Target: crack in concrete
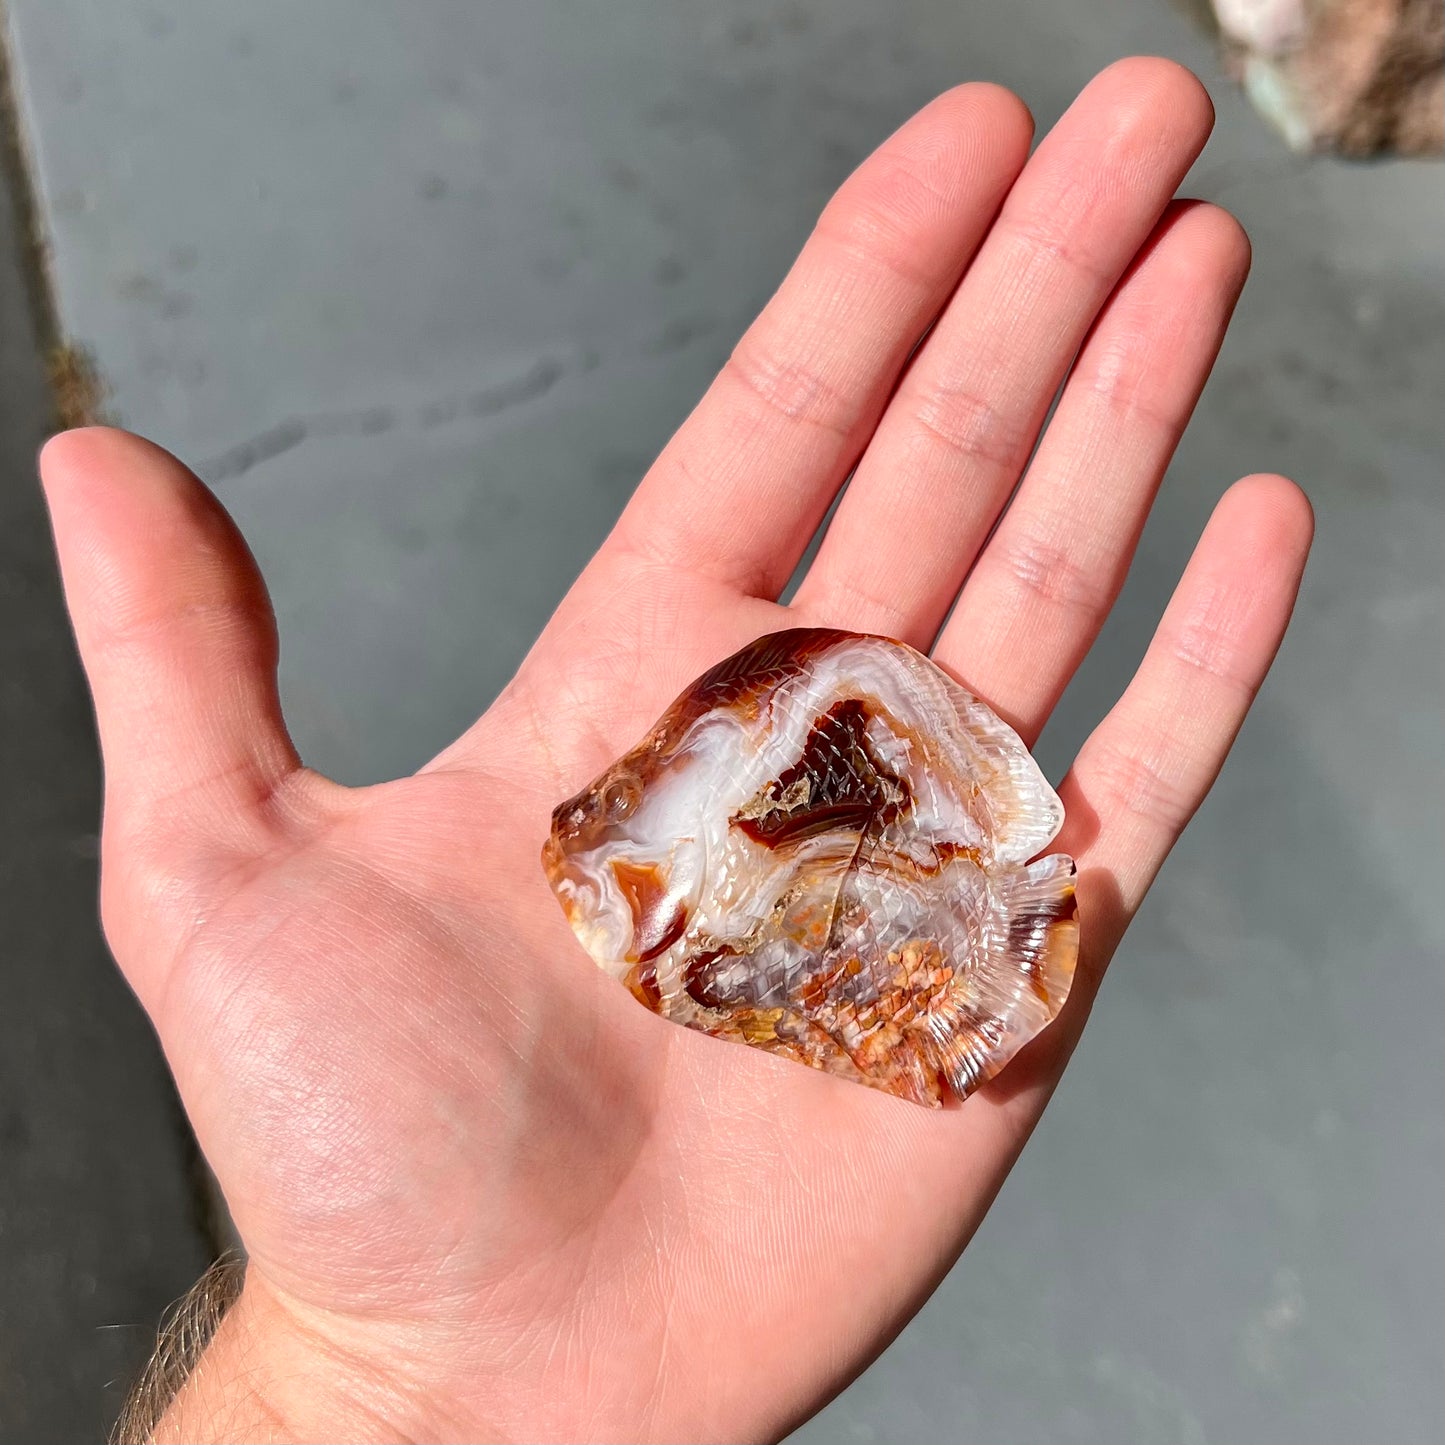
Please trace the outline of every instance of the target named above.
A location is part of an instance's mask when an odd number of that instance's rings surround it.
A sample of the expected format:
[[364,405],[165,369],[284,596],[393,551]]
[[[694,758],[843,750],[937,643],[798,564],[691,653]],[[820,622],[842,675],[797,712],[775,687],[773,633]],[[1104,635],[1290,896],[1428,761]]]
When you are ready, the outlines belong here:
[[462,421],[491,417],[544,395],[560,381],[569,369],[556,357],[544,357],[517,375],[487,387],[403,408],[385,404],[289,417],[222,452],[196,469],[211,484],[235,479],[313,439],[375,435],[406,426],[427,429]]

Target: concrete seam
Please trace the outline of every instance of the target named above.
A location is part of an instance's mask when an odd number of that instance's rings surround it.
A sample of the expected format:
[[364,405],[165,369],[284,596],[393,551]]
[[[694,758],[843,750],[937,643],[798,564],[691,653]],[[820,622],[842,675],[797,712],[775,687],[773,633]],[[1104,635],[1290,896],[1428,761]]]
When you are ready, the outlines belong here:
[[65,335],[57,305],[50,240],[38,200],[34,153],[27,132],[12,65],[12,28],[8,5],[0,0],[0,180],[9,188],[23,242],[21,265],[33,329],[44,363],[57,426],[66,427],[91,424],[104,419],[102,403],[106,388],[91,353]]

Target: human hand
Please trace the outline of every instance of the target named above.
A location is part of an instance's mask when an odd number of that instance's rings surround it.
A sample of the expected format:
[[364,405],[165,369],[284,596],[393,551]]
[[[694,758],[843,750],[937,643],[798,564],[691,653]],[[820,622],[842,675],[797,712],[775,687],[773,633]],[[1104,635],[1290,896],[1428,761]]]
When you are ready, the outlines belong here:
[[[902,128],[846,182],[780,290],[664,453],[500,700],[473,728],[414,777],[353,791],[301,767],[277,707],[275,627],[256,568],[220,506],[175,459],[122,432],[82,430],[52,440],[42,461],[70,608],[96,703],[106,767],[102,913],[116,957],[152,1019],[250,1258],[244,1293],[161,1426],[161,1439],[705,1439],[776,1437],[843,1386],[922,1303],[975,1230],[1061,1075],[1112,952],[1167,852],[1212,782],[1283,634],[1311,536],[1308,503],[1282,478],[1247,478],[1220,502],[1134,681],[1087,742],[1060,790],[1069,816],[1057,846],[1078,859],[1082,958],[1064,1014],[999,1077],[959,1107],[936,1112],[665,1023],[641,1008],[582,953],[547,888],[538,860],[551,809],[637,739],[684,684],[754,636],[796,624],[882,632],[927,648],[958,595],[934,656],[1033,741],[1112,605],[1157,485],[1214,357],[1248,264],[1242,231],[1217,208],[1169,202],[1211,126],[1203,88],[1172,63],[1134,59],[1097,78],[1025,166],[1032,125],[1017,99],[986,84],[950,91]],[[774,601],[855,462],[853,481],[792,607]],[[1065,373],[1069,384],[1031,462],[1037,431]]]

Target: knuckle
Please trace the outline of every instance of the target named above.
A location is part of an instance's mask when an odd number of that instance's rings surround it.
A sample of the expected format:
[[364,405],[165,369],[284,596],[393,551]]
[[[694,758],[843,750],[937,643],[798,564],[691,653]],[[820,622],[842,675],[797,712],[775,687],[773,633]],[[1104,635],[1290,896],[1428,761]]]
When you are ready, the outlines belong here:
[[758,340],[745,336],[724,365],[724,373],[770,413],[789,421],[802,422],[844,435],[850,428],[854,407],[813,367],[798,359],[779,356]]
[[942,284],[943,278],[938,270],[919,263],[916,231],[906,215],[892,210],[882,199],[865,204],[853,198],[847,207],[833,214],[825,212],[815,227],[815,236],[824,242],[864,279],[875,280],[878,272],[894,277],[912,290],[931,291]]
[[1094,214],[1102,208],[1103,199],[1096,188],[1079,181],[1068,194],[1041,208],[1043,215],[1040,219],[1002,218],[997,228],[1018,254],[1018,260],[1010,269],[1018,275],[1035,277],[1027,289],[1031,292],[1044,288],[1044,274],[1061,270],[1093,292],[1109,289],[1115,281],[1115,270],[1076,237],[1092,234],[1096,228],[1092,223]]
[[161,601],[116,612],[91,624],[91,647],[109,655],[135,659],[140,666],[148,656],[165,653],[182,636],[199,645],[227,652],[256,651],[267,664],[279,651],[274,616],[263,594],[200,596],[180,603]]
[[1152,339],[1135,330],[1125,330],[1107,340],[1096,353],[1088,375],[1081,379],[1085,397],[1115,421],[1111,424],[1138,427],[1163,436],[1175,436],[1182,428],[1185,418],[1159,402],[1159,372],[1151,363]]
[[1170,656],[1188,670],[1197,673],[1248,700],[1255,694],[1255,680],[1240,667],[1238,644],[1233,629],[1209,619],[1186,620],[1170,634],[1167,645]]
[[1194,805],[1189,794],[1181,784],[1169,776],[1161,756],[1107,744],[1091,749],[1088,761],[1091,782],[1101,801],[1115,809],[1170,833],[1181,829],[1192,814]]
[[[951,274],[958,260],[952,249],[922,246],[919,242],[949,224],[961,205],[967,168],[958,164],[957,147],[945,136],[940,142],[909,155],[880,156],[830,201],[818,219],[814,234],[866,270],[884,269],[912,286],[933,291]],[[919,255],[937,256],[933,265],[919,262]]]
[[1003,529],[993,544],[996,554],[995,564],[1001,569],[1010,590],[1054,608],[1088,617],[1100,615],[1110,597],[1094,570],[1081,563],[1068,547],[1047,540],[1029,531]]
[[801,608],[811,618],[816,618],[819,625],[848,627],[854,630],[880,632],[890,636],[901,636],[910,631],[913,620],[910,608],[880,596],[855,578],[832,572]]
[[937,386],[922,395],[912,409],[914,423],[951,454],[1001,469],[1017,467],[1026,443],[1026,434],[1020,418],[978,394],[965,390]]

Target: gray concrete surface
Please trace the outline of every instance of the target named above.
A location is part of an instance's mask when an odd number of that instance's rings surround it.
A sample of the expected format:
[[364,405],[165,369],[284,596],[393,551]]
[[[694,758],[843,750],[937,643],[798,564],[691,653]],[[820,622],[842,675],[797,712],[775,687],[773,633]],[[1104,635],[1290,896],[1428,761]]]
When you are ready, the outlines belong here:
[[99,769],[89,705],[65,617],[34,465],[35,450],[50,428],[51,406],[42,361],[41,318],[26,281],[22,222],[6,173],[0,175],[0,828],[0,913],[5,935],[0,952],[0,1442],[70,1442],[104,1439],[128,1384],[153,1344],[159,1311],[188,1287],[210,1258],[193,1179],[197,1161],[150,1027],[108,958],[96,916]]
[[1172,472],[1120,610],[1041,746],[1054,773],[1124,680],[1216,494],[1239,473],[1271,467],[1300,476],[1317,502],[1321,535],[1295,632],[1217,790],[1138,921],[1050,1115],[965,1259],[893,1349],[798,1439],[1253,1445],[1437,1441],[1445,1427],[1445,1255],[1437,1216],[1445,1178],[1440,799],[1441,385],[1445,378],[1445,191],[1433,166],[1313,164],[1288,155],[1221,76],[1209,38],[1160,0],[764,3],[251,4],[10,0],[12,39],[36,152],[64,325],[95,352],[121,418],[192,459],[238,516],[268,574],[281,616],[287,713],[308,760],[349,781],[411,769],[485,707],[654,454],[777,280],[830,189],[896,122],[949,83],[980,76],[1014,85],[1047,125],[1092,72],[1123,52],[1165,52],[1199,69],[1217,99],[1220,127],[1189,188],[1233,207],[1254,234],[1257,269],[1217,372]]

